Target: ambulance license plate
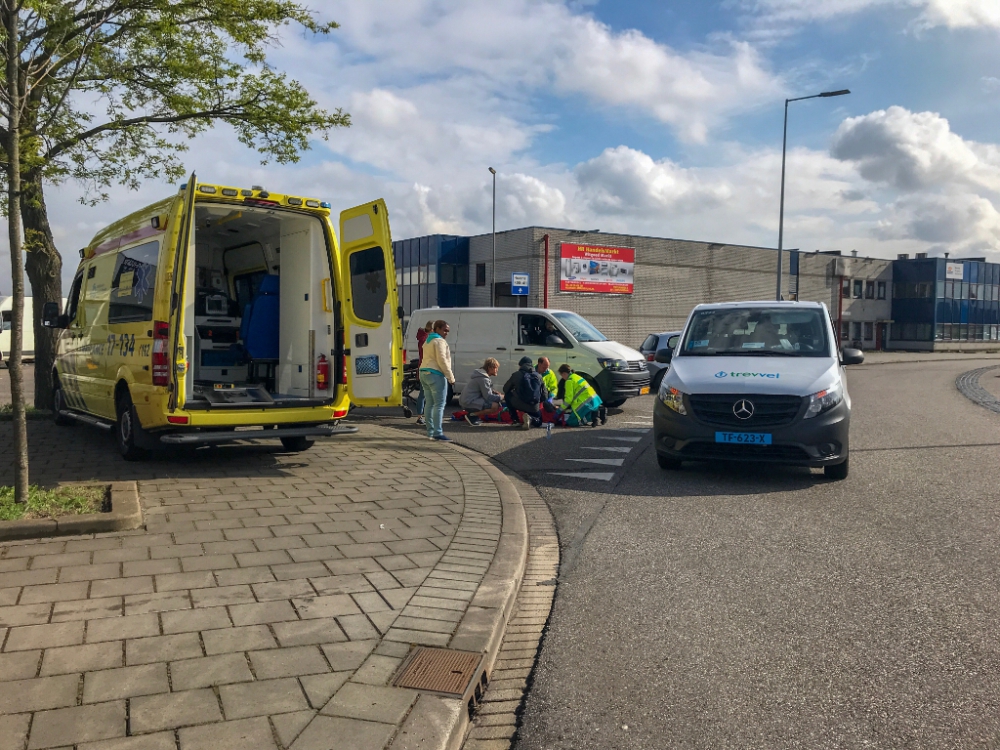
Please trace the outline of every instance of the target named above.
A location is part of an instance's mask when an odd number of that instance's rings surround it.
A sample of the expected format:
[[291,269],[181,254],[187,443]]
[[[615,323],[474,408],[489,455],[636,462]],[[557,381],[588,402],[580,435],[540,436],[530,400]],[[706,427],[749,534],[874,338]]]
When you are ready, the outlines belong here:
[[648,386],[640,388],[639,395],[646,395],[650,392],[650,388]]
[[772,445],[772,435],[769,433],[751,433],[729,432],[715,432],[715,443],[745,444]]

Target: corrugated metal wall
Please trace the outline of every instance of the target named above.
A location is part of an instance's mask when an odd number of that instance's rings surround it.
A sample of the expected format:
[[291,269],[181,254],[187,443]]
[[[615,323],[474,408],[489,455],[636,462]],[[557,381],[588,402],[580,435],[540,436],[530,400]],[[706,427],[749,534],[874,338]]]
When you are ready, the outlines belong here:
[[[773,299],[775,291],[776,252],[772,249],[657,238],[531,227],[497,234],[497,282],[509,282],[511,272],[529,272],[532,278],[528,306],[542,307],[543,237],[549,234],[549,307],[576,311],[592,322],[610,338],[635,347],[650,333],[681,328],[694,304],[734,300]],[[563,242],[636,248],[634,293],[630,295],[559,293],[559,244]],[[487,287],[470,286],[470,306],[489,305],[491,234],[470,238],[470,280],[475,281],[475,263],[487,263]],[[829,304],[832,297],[823,273],[807,276],[807,299],[821,299]],[[783,289],[789,290],[789,258],[785,255]]]

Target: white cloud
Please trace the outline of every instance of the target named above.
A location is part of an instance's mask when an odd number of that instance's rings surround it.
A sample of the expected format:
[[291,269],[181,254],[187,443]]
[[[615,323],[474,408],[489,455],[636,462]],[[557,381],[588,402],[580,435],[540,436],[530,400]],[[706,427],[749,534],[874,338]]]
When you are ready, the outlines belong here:
[[668,159],[655,161],[645,153],[623,146],[606,149],[601,155],[577,166],[575,170],[576,178],[581,189],[581,197],[597,215],[661,215],[665,212],[699,212],[719,205],[732,196],[732,190],[725,180],[703,182],[696,170],[684,169]]
[[916,9],[918,13],[913,20],[914,29],[944,27],[952,29],[971,28],[1000,29],[1000,4],[995,0],[738,0],[738,5],[767,25],[821,21],[851,14],[886,8]]
[[855,163],[863,177],[871,181],[883,183],[904,191],[926,190],[947,182],[996,182],[995,170],[984,171],[973,146],[951,131],[947,120],[934,112],[911,112],[901,107],[895,106],[865,115],[846,119],[835,132],[831,152],[836,158]]
[[940,245],[956,254],[985,251],[994,253],[1000,250],[1000,216],[992,202],[981,196],[971,194],[931,195],[907,196],[890,207],[875,229],[876,237],[883,240],[902,239],[913,239],[933,245]]

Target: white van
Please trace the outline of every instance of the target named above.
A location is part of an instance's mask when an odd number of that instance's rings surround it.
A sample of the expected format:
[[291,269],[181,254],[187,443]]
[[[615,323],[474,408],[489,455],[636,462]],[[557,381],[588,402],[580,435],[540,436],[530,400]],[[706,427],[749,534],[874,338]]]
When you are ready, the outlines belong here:
[[[0,301],[0,362],[6,361],[9,357],[11,346],[11,338],[13,303],[13,297],[8,297]],[[34,357],[34,334],[32,304],[32,297],[24,297],[24,321],[22,345],[22,361],[32,361]],[[65,305],[65,298],[62,304]]]
[[539,357],[546,356],[554,369],[565,363],[588,380],[609,407],[621,406],[628,398],[649,393],[650,377],[642,354],[631,348],[607,339],[597,328],[577,313],[561,310],[533,308],[434,308],[419,309],[411,313],[405,339],[407,360],[417,358],[416,332],[428,321],[442,319],[449,323],[451,331],[447,340],[451,350],[456,381],[450,396],[461,393],[473,370],[482,367],[485,358],[492,357],[500,362],[500,371],[494,382],[498,389],[518,367],[518,361],[527,355],[536,364]]
[[692,312],[677,347],[656,352],[657,361],[671,363],[661,383],[654,409],[654,442],[660,467],[678,470],[683,460],[715,460],[789,464],[823,468],[827,477],[838,480],[848,477],[851,400],[847,388],[845,365],[863,363],[863,355],[858,349],[839,349],[827,307],[823,303],[771,301],[697,305]]

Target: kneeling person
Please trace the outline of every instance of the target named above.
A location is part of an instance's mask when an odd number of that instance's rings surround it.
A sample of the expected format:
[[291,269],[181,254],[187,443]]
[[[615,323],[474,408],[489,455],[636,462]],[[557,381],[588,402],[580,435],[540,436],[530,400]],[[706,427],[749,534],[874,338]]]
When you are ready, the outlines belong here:
[[505,400],[515,424],[520,423],[524,429],[528,429],[534,419],[537,425],[541,423],[541,404],[548,400],[549,394],[541,376],[534,370],[531,357],[522,357],[519,361],[519,369],[513,373],[503,387]]
[[499,371],[499,362],[493,358],[488,358],[482,368],[474,370],[468,382],[459,397],[459,405],[468,412],[464,419],[471,425],[479,425],[481,417],[495,416],[500,413],[502,396],[492,388],[491,378],[496,376]]
[[573,372],[568,364],[562,364],[559,369],[560,376],[564,382],[564,411],[569,412],[567,416],[567,424],[571,426],[577,426],[588,423],[596,427],[599,421],[606,423],[606,411],[602,401],[590,384],[581,376]]

